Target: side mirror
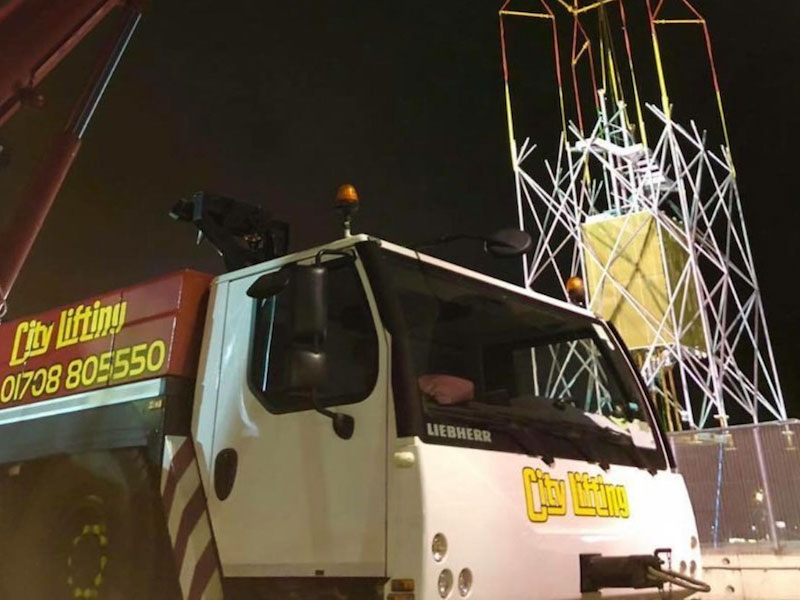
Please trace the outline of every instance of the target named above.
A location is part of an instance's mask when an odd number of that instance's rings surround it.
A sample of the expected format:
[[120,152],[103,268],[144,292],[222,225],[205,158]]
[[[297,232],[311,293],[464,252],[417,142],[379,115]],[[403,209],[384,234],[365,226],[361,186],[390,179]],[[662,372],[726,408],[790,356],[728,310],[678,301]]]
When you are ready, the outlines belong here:
[[334,432],[342,439],[350,439],[354,432],[354,427],[355,425],[354,418],[350,415],[342,413],[333,413],[332,420]]
[[289,353],[289,387],[296,390],[300,389],[311,390],[318,387],[325,381],[327,374],[327,361],[324,352],[297,348],[292,348]]
[[292,283],[294,287],[294,300],[292,312],[292,337],[295,342],[320,344],[324,340],[327,330],[327,308],[328,304],[327,289],[327,269],[323,264],[297,265],[293,271]]
[[530,236],[527,232],[517,229],[503,229],[485,237],[485,250],[494,257],[500,258],[521,256],[530,250],[532,246],[532,240]]
[[[289,348],[285,356],[286,376],[282,386],[289,393],[308,393],[314,410],[331,419],[333,430],[338,437],[347,440],[353,436],[355,424],[354,418],[346,414],[334,412],[324,407],[317,397],[317,389],[326,382],[327,374],[327,359],[323,346],[326,337],[328,321],[327,268],[319,260],[319,256],[313,265],[296,265],[263,275],[254,281],[247,291],[249,297],[259,300],[264,300],[275,296],[291,284],[291,308],[289,328]],[[262,362],[267,358],[262,356]]]
[[280,269],[280,270],[265,274],[258,278],[248,289],[246,295],[252,298],[262,300],[274,297],[287,287],[290,280],[290,276],[287,269]]
[[289,353],[289,371],[290,375],[289,388],[296,390],[306,390],[310,391],[311,400],[314,408],[317,412],[331,419],[334,432],[340,438],[346,440],[353,436],[355,424],[354,418],[347,414],[334,412],[322,406],[319,402],[316,395],[316,388],[325,381],[327,374],[326,354],[319,352],[294,347]]
[[293,348],[290,355],[290,388],[310,390],[312,403],[317,412],[331,419],[334,432],[341,439],[350,439],[354,432],[355,422],[353,416],[332,411],[322,406],[317,399],[316,390],[327,378],[327,365],[326,354],[321,348],[321,344],[326,338],[328,321],[327,268],[320,261],[312,265],[298,265],[294,268],[292,280],[294,295],[292,318],[292,339],[294,344],[310,346],[312,349]]

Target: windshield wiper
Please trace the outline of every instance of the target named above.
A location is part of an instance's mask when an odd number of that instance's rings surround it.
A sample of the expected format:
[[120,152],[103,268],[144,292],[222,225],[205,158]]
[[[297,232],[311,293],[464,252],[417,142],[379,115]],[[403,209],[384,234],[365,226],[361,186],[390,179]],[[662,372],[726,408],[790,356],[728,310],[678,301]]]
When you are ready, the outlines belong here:
[[[558,421],[537,417],[527,414],[522,410],[494,405],[484,405],[474,402],[467,406],[431,407],[439,414],[445,417],[458,411],[458,415],[465,419],[471,416],[485,422],[489,422],[502,427],[507,431],[509,427],[515,427],[523,437],[527,432],[526,428],[569,442],[587,462],[595,463],[605,470],[610,468],[610,462],[596,457],[590,444],[580,444],[585,439],[590,442],[593,436],[624,450],[637,468],[648,471],[652,475],[657,475],[657,469],[645,456],[629,435],[599,424],[587,418],[579,420]],[[575,434],[573,427],[589,434],[585,438]],[[524,423],[525,427],[520,426],[519,421]],[[523,445],[516,439],[518,444]]]
[[540,457],[548,466],[552,466],[555,459],[551,456],[535,452],[532,448],[531,441],[525,430],[512,420],[487,412],[475,411],[461,407],[440,407],[432,406],[425,409],[426,414],[439,417],[448,418],[456,417],[461,420],[480,425],[488,424],[501,430],[509,436],[526,455]]
[[628,450],[628,454],[633,460],[636,467],[647,471],[652,475],[656,475],[657,470],[643,455],[639,446],[637,446],[630,435],[616,430],[608,426],[604,426],[593,422],[591,425],[581,423],[571,422],[571,424],[593,435],[599,435],[601,439],[618,447]]
[[599,432],[603,439],[619,447],[624,448],[629,451],[629,454],[636,464],[637,468],[646,470],[653,476],[657,475],[657,470],[652,464],[647,461],[642,452],[640,447],[634,442],[632,437],[607,426],[598,426],[598,428],[591,430],[596,433]]
[[512,416],[528,423],[539,425],[543,424],[548,428],[567,428],[574,427],[595,436],[599,435],[600,439],[621,448],[625,449],[634,462],[636,467],[647,471],[653,475],[657,474],[657,469],[646,459],[641,450],[635,443],[630,435],[617,431],[610,427],[602,425],[592,420],[580,409],[568,403],[564,403],[562,408],[553,403],[544,410],[539,410],[544,415],[552,415],[549,409],[555,409],[563,412],[564,416],[569,415],[569,419],[561,420],[552,420],[546,417],[538,417],[530,414],[526,414],[527,408],[516,410],[512,408],[494,406],[490,407],[501,414]]
[[[574,448],[583,459],[590,463],[597,464],[604,470],[610,469],[609,463],[598,458],[580,443],[581,438],[570,431],[557,428],[562,424],[555,422],[538,420],[515,413],[508,413],[495,411],[498,407],[484,408],[476,406],[474,402],[472,406],[427,407],[425,412],[446,418],[456,417],[462,419],[498,427],[508,434],[528,455],[541,456],[542,460],[549,466],[554,465],[554,458],[552,454],[536,453],[532,452],[530,448],[531,441],[529,429],[534,429],[537,433],[541,433],[551,437],[566,441]],[[521,426],[515,419],[523,419],[525,426]]]

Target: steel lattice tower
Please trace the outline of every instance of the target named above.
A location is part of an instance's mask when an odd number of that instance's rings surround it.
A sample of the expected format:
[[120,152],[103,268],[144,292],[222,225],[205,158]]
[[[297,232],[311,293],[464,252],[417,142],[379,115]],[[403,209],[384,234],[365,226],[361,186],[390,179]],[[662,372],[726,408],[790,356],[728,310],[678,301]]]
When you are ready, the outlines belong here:
[[[633,352],[668,429],[730,425],[731,415],[747,415],[751,421],[787,418],[738,191],[706,21],[687,0],[674,2],[688,12],[686,18],[663,18],[664,0],[646,6],[661,97],[661,106],[640,102],[623,0],[605,0],[593,3],[559,0],[552,5],[540,0],[533,10],[519,10],[508,2],[499,11],[509,133],[520,227],[532,233],[536,247],[522,262],[526,286],[550,293],[555,279],[567,297],[566,280],[577,275],[584,281],[586,306],[614,323]],[[556,160],[545,162],[544,177],[531,174],[538,169],[530,137],[518,144],[510,89],[505,20],[522,17],[542,19],[552,25],[562,131]],[[699,26],[703,33],[724,138],[718,151],[713,151],[693,121],[683,125],[672,120],[657,28],[665,24]],[[565,109],[557,19],[572,20],[571,62],[576,122],[570,121]],[[627,61],[625,83],[610,47],[613,42],[608,12],[617,10]],[[591,80],[594,121],[585,118],[577,71],[582,63]],[[585,23],[596,17],[599,35],[592,39]],[[630,106],[624,101],[624,82],[634,98]]]

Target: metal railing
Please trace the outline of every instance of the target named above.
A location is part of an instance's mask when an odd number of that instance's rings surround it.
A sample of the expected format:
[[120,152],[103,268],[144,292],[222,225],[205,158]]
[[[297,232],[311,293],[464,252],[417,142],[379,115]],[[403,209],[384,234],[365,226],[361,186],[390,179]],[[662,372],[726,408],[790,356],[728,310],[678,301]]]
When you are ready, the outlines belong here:
[[670,438],[679,470],[685,479],[696,517],[700,542],[706,550],[717,549],[731,551],[733,545],[739,553],[800,550],[800,420],[791,420],[783,422],[741,426],[719,429],[673,433]]

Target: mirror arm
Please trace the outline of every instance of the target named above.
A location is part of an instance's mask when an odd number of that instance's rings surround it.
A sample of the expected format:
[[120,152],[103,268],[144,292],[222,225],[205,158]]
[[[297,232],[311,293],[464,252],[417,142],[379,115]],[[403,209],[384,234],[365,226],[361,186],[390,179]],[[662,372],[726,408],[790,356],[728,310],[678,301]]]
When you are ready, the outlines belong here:
[[482,241],[486,241],[485,236],[469,234],[454,234],[450,235],[441,236],[435,239],[415,244],[411,246],[411,250],[419,250],[455,241],[466,239]]
[[[350,439],[354,432],[354,418],[350,415],[342,413],[338,413],[324,407],[318,400],[316,386],[310,387],[310,401],[315,411],[331,420],[333,429],[337,436],[345,440]],[[319,352],[319,338],[314,339],[314,348],[315,352]]]
[[346,440],[351,438],[354,432],[354,418],[350,415],[343,413],[338,413],[330,410],[322,406],[317,398],[316,389],[312,387],[310,396],[312,405],[315,411],[326,417],[331,419],[333,428],[336,435],[342,439]]
[[349,258],[354,259],[355,257],[353,253],[343,250],[339,250],[323,249],[318,252],[315,256],[315,265],[320,265],[322,262],[322,257],[326,255],[340,256]]
[[311,403],[315,411],[327,417],[332,419],[336,413],[322,406],[319,401],[317,397],[316,388],[311,388],[310,393],[310,397]]
[[521,256],[531,250],[532,242],[530,236],[525,231],[514,229],[503,229],[488,235],[464,234],[454,234],[441,236],[433,240],[418,243],[410,247],[414,251],[432,247],[460,240],[475,240],[484,242],[484,250],[495,257],[512,257]]

